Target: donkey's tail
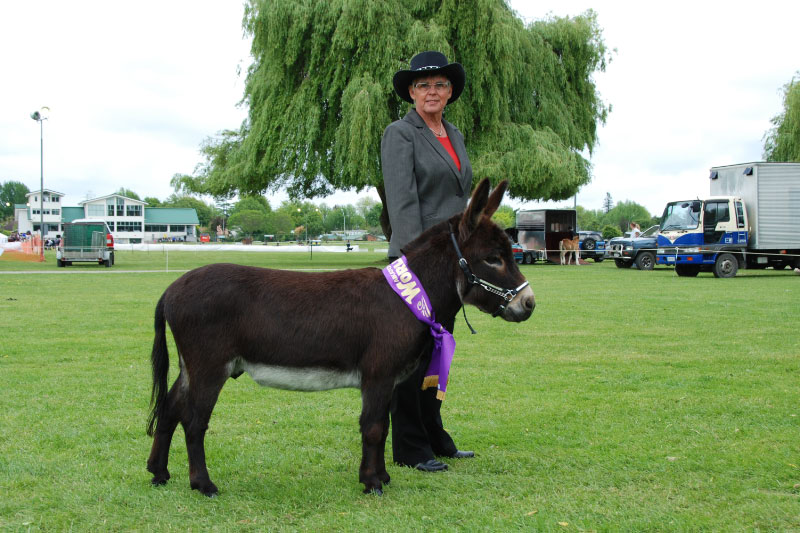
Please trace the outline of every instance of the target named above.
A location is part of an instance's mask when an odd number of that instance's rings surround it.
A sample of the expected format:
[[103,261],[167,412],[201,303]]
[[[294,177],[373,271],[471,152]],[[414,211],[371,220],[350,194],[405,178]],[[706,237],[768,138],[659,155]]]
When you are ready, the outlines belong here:
[[164,312],[164,295],[162,295],[156,307],[154,324],[155,334],[151,357],[153,380],[150,405],[151,409],[148,421],[147,434],[152,437],[158,420],[162,418],[166,404],[167,396],[167,382],[169,367],[169,358],[166,340],[166,330]]

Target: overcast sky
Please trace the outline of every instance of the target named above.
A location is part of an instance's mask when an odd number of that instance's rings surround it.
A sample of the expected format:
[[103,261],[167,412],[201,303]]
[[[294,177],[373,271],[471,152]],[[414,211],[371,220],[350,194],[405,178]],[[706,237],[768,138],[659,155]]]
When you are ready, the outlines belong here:
[[[107,195],[122,187],[163,199],[173,192],[168,183],[174,173],[191,173],[198,162],[201,141],[220,130],[238,128],[247,112],[236,106],[243,94],[244,71],[249,63],[249,43],[243,39],[241,24],[243,9],[237,0],[99,1],[32,0],[2,3],[0,19],[0,181],[18,180],[33,190],[39,188],[39,126],[29,115],[43,106],[51,108],[44,126],[44,187],[66,194],[65,205],[75,205],[87,197]],[[511,6],[528,22],[548,15],[573,16],[594,8],[608,49],[617,49],[605,72],[594,76],[603,99],[613,107],[592,155],[593,180],[577,194],[578,205],[599,210],[607,192],[616,201],[633,200],[659,215],[666,201],[708,195],[708,169],[712,166],[762,160],[763,135],[782,106],[781,89],[800,68],[800,48],[797,38],[800,2],[676,1],[665,3],[604,1],[512,1]],[[329,203],[354,203],[357,196],[351,192],[313,201]],[[511,202],[514,207],[535,207],[534,203]],[[275,207],[286,195],[268,197]]]

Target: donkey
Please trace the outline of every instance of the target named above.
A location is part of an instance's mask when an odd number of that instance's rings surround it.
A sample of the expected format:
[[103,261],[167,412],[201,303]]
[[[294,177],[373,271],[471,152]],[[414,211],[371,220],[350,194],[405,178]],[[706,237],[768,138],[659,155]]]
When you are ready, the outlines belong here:
[[[380,493],[390,479],[385,467],[384,451],[389,425],[389,408],[394,386],[408,376],[427,356],[432,339],[429,327],[418,321],[376,267],[323,273],[304,273],[226,264],[213,264],[190,271],[168,286],[155,308],[155,335],[152,353],[153,384],[148,434],[155,437],[147,464],[154,485],[165,484],[170,477],[167,467],[170,444],[178,422],[183,426],[188,453],[190,486],[208,496],[215,496],[219,489],[210,479],[205,460],[204,438],[213,409],[225,381],[246,372],[259,384],[283,389],[309,391],[349,387],[361,389],[362,409],[359,422],[362,436],[362,458],[358,475],[366,493]],[[503,182],[489,195],[490,184],[485,178],[476,188],[466,210],[429,229],[404,249],[408,264],[428,294],[438,323],[451,323],[464,303],[512,322],[528,320],[535,307],[534,294],[517,267],[507,236],[490,218],[500,204],[508,182]],[[168,361],[165,322],[169,324],[178,351],[179,375],[167,392]]]
[[[575,260],[576,267],[580,265],[580,254],[579,237],[577,235],[572,239],[565,238],[559,241],[559,248],[561,265],[569,265],[570,261],[569,253],[572,253]],[[565,261],[565,255],[566,257],[566,264]]]

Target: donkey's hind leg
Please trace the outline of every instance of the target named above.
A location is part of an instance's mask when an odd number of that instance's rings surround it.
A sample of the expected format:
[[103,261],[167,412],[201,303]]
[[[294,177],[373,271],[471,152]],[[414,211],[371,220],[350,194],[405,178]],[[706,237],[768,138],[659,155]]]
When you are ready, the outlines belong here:
[[189,465],[190,486],[207,496],[212,497],[217,494],[218,488],[210,479],[206,465],[204,445],[204,439],[210,417],[223,385],[228,378],[228,374],[211,372],[206,369],[208,372],[190,380],[190,388],[187,399],[187,407],[184,411],[184,416],[181,421],[184,429],[188,455]]
[[389,426],[389,408],[394,384],[390,381],[385,383],[376,383],[362,387],[362,412],[360,418],[360,424],[362,436],[362,459],[359,472],[359,481],[365,485],[364,493],[382,494],[382,485],[390,483],[390,477],[386,470],[385,463],[385,443],[387,438]]
[[158,420],[150,455],[147,464],[147,470],[154,475],[151,481],[153,485],[164,485],[170,477],[167,467],[171,441],[178,423],[182,417],[182,413],[185,404],[182,392],[182,381],[185,376],[181,372],[168,393],[165,407]]

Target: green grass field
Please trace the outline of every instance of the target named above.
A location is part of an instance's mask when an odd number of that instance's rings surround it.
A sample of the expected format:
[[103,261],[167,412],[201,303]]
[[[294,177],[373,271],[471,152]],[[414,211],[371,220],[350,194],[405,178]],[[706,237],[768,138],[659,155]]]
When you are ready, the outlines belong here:
[[[228,382],[217,405],[206,440],[209,470],[221,493],[213,500],[189,489],[186,453],[180,428],[173,442],[170,466],[172,479],[165,487],[151,487],[145,465],[152,440],[144,434],[151,386],[149,360],[154,306],[164,289],[186,269],[211,262],[226,261],[282,268],[338,268],[386,265],[381,253],[325,254],[269,254],[186,252],[169,254],[169,273],[162,253],[118,252],[116,267],[108,269],[91,265],[57,269],[51,256],[45,264],[0,263],[0,531],[100,530],[515,531],[800,531],[800,277],[786,271],[741,271],[735,279],[679,278],[668,268],[645,272],[618,269],[609,261],[577,268],[546,265],[522,266],[537,296],[537,309],[528,323],[509,324],[467,308],[476,336],[458,319],[455,333],[458,346],[442,416],[460,448],[476,450],[476,459],[452,461],[447,473],[427,474],[388,464],[392,481],[382,498],[363,494],[358,482],[360,397],[356,390],[298,393],[259,388],[247,375]],[[170,346],[173,378],[177,367],[174,346]]]

